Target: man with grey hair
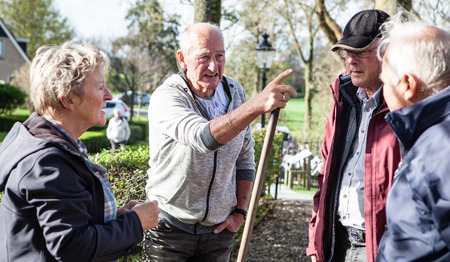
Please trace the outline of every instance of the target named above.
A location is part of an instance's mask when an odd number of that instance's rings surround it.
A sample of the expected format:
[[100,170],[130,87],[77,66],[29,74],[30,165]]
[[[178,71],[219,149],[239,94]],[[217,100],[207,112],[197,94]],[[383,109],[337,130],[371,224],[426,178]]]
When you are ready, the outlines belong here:
[[400,13],[383,26],[384,30],[378,54],[382,57],[382,71],[381,78],[384,83],[384,95],[391,111],[386,118],[399,140],[402,147],[403,161],[397,171],[386,205],[388,227],[384,234],[381,242],[377,261],[450,261],[450,181],[449,177],[450,163],[450,35],[447,31],[416,21],[407,13]]
[[379,78],[381,66],[376,54],[380,33],[379,28],[389,18],[388,14],[380,10],[372,9],[358,12],[350,20],[344,28],[343,37],[332,47],[332,51],[337,51],[345,59],[346,71],[337,78],[331,86],[333,97],[335,102],[327,121],[322,149],[324,167],[318,175],[319,189],[314,197],[314,207],[309,228],[309,245],[306,251],[313,261],[344,261],[348,262],[375,261],[379,242],[383,234],[386,222],[385,217],[385,200],[400,159],[399,144],[395,136],[384,118],[388,111],[382,92],[382,83]]
[[218,27],[205,23],[190,25],[183,33],[177,58],[183,71],[168,78],[152,95],[149,110],[149,132],[150,156],[148,173],[149,177],[146,188],[148,200],[157,200],[161,209],[158,227],[150,231],[151,243],[149,254],[151,261],[228,261],[236,233],[244,222],[255,173],[254,143],[249,125],[261,114],[285,107],[290,95],[296,96],[294,89],[282,83],[293,71],[289,70],[282,73],[259,94],[248,102],[243,87],[235,80],[223,74],[225,63],[225,52],[223,36]]

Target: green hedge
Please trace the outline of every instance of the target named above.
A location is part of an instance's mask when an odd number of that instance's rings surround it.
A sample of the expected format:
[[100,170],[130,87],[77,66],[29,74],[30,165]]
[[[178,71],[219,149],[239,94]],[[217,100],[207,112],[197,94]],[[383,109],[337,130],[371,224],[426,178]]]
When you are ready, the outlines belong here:
[[17,108],[24,104],[27,96],[26,92],[22,91],[18,87],[14,86],[4,83],[0,82],[0,114],[9,114]]
[[136,125],[132,124],[131,126],[130,124],[130,128],[131,134],[128,143],[129,145],[133,145],[137,143],[138,141],[142,140],[142,135],[143,131],[141,127],[141,126]]
[[[110,142],[107,138],[106,133],[106,128],[91,128],[86,132],[79,138],[85,145],[89,153],[96,153],[101,151],[104,149],[110,149]],[[130,125],[131,134],[127,144],[132,145],[140,141],[143,132],[141,127],[136,125]],[[98,131],[91,131],[93,130],[100,130]]]
[[106,135],[106,131],[87,131],[79,138],[87,148],[88,152],[92,153],[96,153],[101,151],[102,149],[106,148],[110,148],[110,142],[107,138]]
[[[266,171],[266,174],[264,182],[264,187],[262,193],[264,196],[264,193],[271,185],[275,183],[276,176],[279,175],[280,165],[281,167],[282,157],[281,152],[283,140],[283,133],[279,132],[275,132],[274,137],[273,143],[270,154]],[[255,141],[255,155],[256,169],[258,166],[266,133],[266,129],[262,129],[258,130],[252,132],[252,135]]]
[[102,126],[98,126],[98,125],[90,127],[87,131],[88,132],[92,131],[96,132],[101,131],[107,132],[106,131],[108,125],[108,121],[106,124]]
[[30,116],[20,115],[3,115],[1,116],[0,117],[0,131],[7,132],[11,129],[16,122],[23,122]]
[[104,150],[96,154],[91,154],[91,158],[93,161],[102,165],[109,171],[111,186],[114,191],[118,205],[118,206],[122,206],[134,199],[142,201],[145,201],[145,188],[147,177],[146,172],[148,168],[149,150],[148,145],[144,145],[142,146],[127,146],[122,149],[110,150]]
[[148,141],[149,137],[149,125],[148,120],[141,120],[139,121],[133,121],[132,124],[135,125],[140,126],[142,131],[141,136],[139,140],[144,141]]

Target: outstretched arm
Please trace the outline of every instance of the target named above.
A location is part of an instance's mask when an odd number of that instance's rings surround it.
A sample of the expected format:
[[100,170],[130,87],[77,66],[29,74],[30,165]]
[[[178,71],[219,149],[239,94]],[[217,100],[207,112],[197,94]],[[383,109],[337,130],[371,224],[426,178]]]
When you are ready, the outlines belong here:
[[284,80],[293,73],[293,69],[289,69],[280,74],[271,82],[266,86],[262,92],[252,99],[246,102],[231,112],[225,115],[211,121],[210,128],[212,135],[217,142],[224,145],[235,137],[261,114],[275,110],[277,108],[284,108],[289,100],[289,95],[296,98],[297,94],[296,91],[289,85],[282,84]]

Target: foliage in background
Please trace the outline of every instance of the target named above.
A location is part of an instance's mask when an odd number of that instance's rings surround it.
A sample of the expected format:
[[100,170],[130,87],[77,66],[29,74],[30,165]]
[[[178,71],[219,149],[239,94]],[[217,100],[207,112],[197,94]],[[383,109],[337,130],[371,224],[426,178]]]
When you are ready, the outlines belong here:
[[25,103],[25,100],[27,96],[25,92],[14,86],[4,83],[0,83],[0,114],[11,114],[13,110],[14,110]]
[[[264,188],[268,188],[272,183],[273,185],[275,181],[276,175],[279,175],[282,158],[281,157],[281,151],[283,139],[283,134],[279,132],[275,132],[274,139],[273,143],[268,162],[264,183],[264,187],[262,192],[266,192]],[[264,127],[263,129],[257,130],[252,132],[252,135],[255,141],[255,156],[256,168],[258,168],[259,162],[266,133],[266,129]]]
[[28,110],[17,109],[9,115],[1,115],[0,113],[0,131],[7,132],[11,131],[10,130],[16,122],[24,122],[29,116],[30,115]]
[[[10,84],[11,84],[18,87],[22,90],[26,92],[28,94],[30,94],[30,87],[29,72],[30,64],[26,63],[24,63],[20,68],[15,70],[13,73],[14,78],[11,80]],[[28,95],[26,99],[26,107],[30,112],[34,112],[34,106],[29,95]]]
[[27,44],[27,54],[31,59],[35,56],[35,52],[39,46],[46,44],[60,44],[73,38],[75,34],[73,29],[69,24],[67,18],[62,17],[58,11],[53,6],[53,0],[0,0],[1,5],[0,12],[0,16],[6,24],[9,29],[14,35],[17,38],[26,38],[31,41]]
[[134,199],[142,201],[145,201],[145,187],[147,178],[147,174],[149,153],[149,149],[147,145],[141,146],[129,146],[125,147],[121,150],[104,150],[99,153],[90,156],[93,161],[102,165],[109,171],[110,177],[110,182],[114,192],[119,207],[124,205]]

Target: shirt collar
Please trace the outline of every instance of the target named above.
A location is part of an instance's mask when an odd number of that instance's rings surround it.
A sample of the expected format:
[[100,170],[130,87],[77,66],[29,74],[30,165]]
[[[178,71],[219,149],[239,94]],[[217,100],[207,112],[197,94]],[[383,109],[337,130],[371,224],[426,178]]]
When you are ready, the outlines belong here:
[[367,94],[365,89],[359,87],[356,94],[359,100],[362,102],[374,101],[375,103],[375,107],[378,107],[382,102],[382,92],[383,86],[381,86],[373,96],[369,99],[367,99]]

